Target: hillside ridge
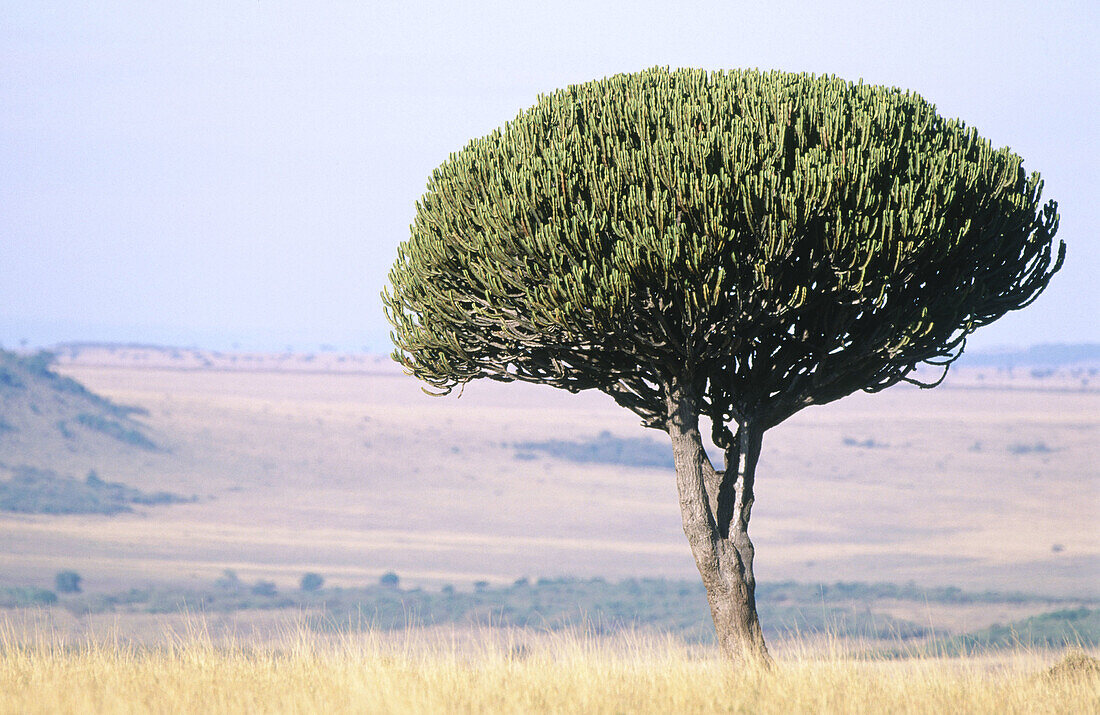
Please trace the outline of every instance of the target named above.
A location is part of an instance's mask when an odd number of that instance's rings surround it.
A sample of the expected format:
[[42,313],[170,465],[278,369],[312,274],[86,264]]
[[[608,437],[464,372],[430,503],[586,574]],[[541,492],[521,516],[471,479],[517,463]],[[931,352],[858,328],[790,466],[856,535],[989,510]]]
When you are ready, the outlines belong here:
[[0,471],[11,472],[13,465],[65,472],[58,466],[66,457],[102,455],[106,461],[121,452],[134,454],[164,452],[164,448],[155,440],[147,426],[139,419],[147,414],[143,408],[119,404],[91,391],[75,379],[60,374],[54,370],[54,354],[46,351],[26,355],[0,350],[0,452],[5,456]]

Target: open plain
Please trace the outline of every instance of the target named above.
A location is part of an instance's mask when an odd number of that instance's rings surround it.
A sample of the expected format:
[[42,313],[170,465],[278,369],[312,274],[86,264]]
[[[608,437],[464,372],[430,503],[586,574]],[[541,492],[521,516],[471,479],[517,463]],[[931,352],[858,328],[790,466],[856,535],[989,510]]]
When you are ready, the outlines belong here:
[[[573,462],[519,448],[524,443],[552,440],[583,443],[606,431],[616,438],[665,440],[599,393],[574,394],[526,384],[474,383],[448,397],[431,397],[385,358],[369,356],[184,356],[155,349],[99,350],[62,355],[58,370],[117,403],[142,407],[141,421],[159,450],[89,450],[76,443],[54,448],[49,468],[80,478],[90,470],[113,482],[198,497],[193,503],[147,507],[115,516],[0,515],[0,585],[50,585],[57,570],[72,569],[83,575],[86,591],[123,589],[142,584],[206,585],[230,568],[247,580],[263,579],[293,589],[304,572],[318,572],[335,587],[376,583],[381,573],[396,571],[405,587],[510,583],[519,577],[697,578],[679,520],[673,476],[668,468]],[[752,525],[758,580],[909,582],[1095,599],[1100,588],[1100,493],[1096,477],[1100,454],[1100,392],[1075,383],[967,374],[964,370],[936,390],[897,387],[806,410],[765,435]],[[1016,614],[972,606],[951,611],[951,629],[976,628]],[[34,446],[11,441],[2,461],[10,465],[42,461]],[[921,619],[911,606],[899,605],[897,615]]]

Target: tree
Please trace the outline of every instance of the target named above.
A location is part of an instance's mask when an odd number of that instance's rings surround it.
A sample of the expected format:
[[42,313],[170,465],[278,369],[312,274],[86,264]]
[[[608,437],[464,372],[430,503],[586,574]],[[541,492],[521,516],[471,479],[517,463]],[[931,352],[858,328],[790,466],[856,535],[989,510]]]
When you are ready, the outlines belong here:
[[303,575],[300,582],[300,588],[302,591],[311,592],[319,590],[324,585],[324,578],[319,574],[312,572],[310,572]]
[[254,583],[250,589],[251,594],[259,596],[272,597],[277,594],[277,587],[273,581],[259,580]]
[[379,580],[380,585],[386,588],[398,590],[400,581],[398,575],[394,572],[390,571],[383,574]]
[[55,587],[58,592],[63,593],[81,593],[81,576],[74,571],[67,570],[59,572],[55,575]]
[[[399,363],[442,395],[474,378],[541,383],[573,391],[599,389],[671,438],[684,529],[707,592],[719,644],[729,657],[769,660],[756,612],[749,521],[763,432],[808,406],[824,404],[859,390],[876,392],[900,382],[936,386],[975,329],[1033,301],[1063,262],[1065,245],[1052,246],[1058,220],[1055,201],[1040,205],[1042,183],[1008,148],[996,149],[961,121],[941,118],[932,105],[914,93],[826,76],[752,71],[714,72],[657,68],[556,90],[494,133],[471,142],[433,172],[383,293]],[[712,442],[724,452],[724,468],[715,469],[703,448],[699,418],[709,420]],[[944,370],[938,380],[926,380],[913,371],[926,362]]]
[[225,569],[221,577],[215,580],[214,585],[219,588],[225,590],[240,590],[243,585],[236,571],[232,569]]

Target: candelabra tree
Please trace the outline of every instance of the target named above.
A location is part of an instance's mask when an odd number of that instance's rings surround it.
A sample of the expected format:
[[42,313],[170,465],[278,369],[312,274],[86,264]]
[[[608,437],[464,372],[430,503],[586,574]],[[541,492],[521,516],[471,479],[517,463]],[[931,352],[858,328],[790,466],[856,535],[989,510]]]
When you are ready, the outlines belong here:
[[[719,644],[730,658],[769,660],[755,607],[752,544],[747,533],[762,434],[805,407],[824,404],[857,391],[877,392],[903,381],[932,387],[939,382],[914,371],[924,363],[946,369],[961,353],[968,333],[1034,301],[1063,262],[1065,244],[1053,245],[1058,221],[1056,202],[1041,203],[1042,182],[1007,148],[995,149],[962,121],[942,118],[933,105],[912,92],[815,75],[752,71],[652,70],[576,85],[546,95],[501,128],[455,152],[433,172],[382,296],[400,364],[441,394],[476,378],[546,384],[572,391],[599,389],[671,438],[684,530],[706,589]],[[718,470],[705,452],[699,418],[725,456]]]

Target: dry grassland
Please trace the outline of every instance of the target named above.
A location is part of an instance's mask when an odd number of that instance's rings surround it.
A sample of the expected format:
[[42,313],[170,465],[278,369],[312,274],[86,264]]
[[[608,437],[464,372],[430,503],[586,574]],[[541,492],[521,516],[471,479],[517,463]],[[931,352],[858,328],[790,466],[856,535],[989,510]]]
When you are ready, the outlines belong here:
[[[474,581],[509,582],[521,576],[696,577],[680,525],[672,475],[663,470],[516,458],[515,442],[546,439],[587,440],[605,429],[620,437],[663,437],[639,427],[635,418],[598,393],[575,395],[526,384],[472,383],[460,398],[423,395],[417,382],[379,361],[338,369],[324,363],[277,369],[261,363],[179,370],[170,360],[111,363],[77,360],[62,371],[116,401],[145,408],[151,436],[168,450],[156,453],[72,451],[54,456],[55,468],[79,477],[92,468],[109,481],[200,496],[200,501],[114,517],[0,515],[0,583],[49,585],[54,572],[67,567],[82,573],[87,590],[120,589],[147,582],[206,586],[226,568],[291,589],[306,570],[320,572],[331,585],[358,585],[394,569],[406,586],[470,585]],[[753,522],[759,580],[885,581],[1093,596],[1100,581],[1099,495],[1095,464],[1100,463],[1100,392],[1034,389],[953,389],[951,382],[930,392],[900,387],[807,410],[765,435]],[[1001,614],[955,612],[952,627],[980,628]],[[32,456],[13,454],[4,457],[12,465]],[[926,622],[927,613],[898,614]]]
[[575,633],[543,638],[539,643],[463,638],[460,645],[410,640],[395,643],[369,634],[328,642],[301,632],[277,646],[214,646],[200,633],[187,634],[166,647],[146,649],[108,641],[63,644],[56,641],[22,644],[0,637],[0,714],[169,712],[236,713],[344,713],[834,713],[1086,713],[1100,710],[1100,673],[1082,668],[1051,677],[1051,657],[1021,652],[995,659],[876,661],[851,660],[839,653],[795,652],[780,658],[774,670],[736,669],[710,655],[691,651],[672,641],[626,635],[614,641],[600,641]]

